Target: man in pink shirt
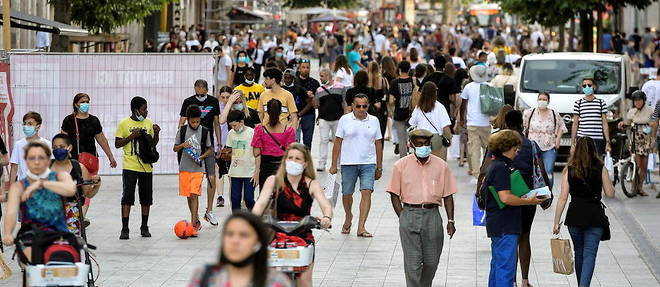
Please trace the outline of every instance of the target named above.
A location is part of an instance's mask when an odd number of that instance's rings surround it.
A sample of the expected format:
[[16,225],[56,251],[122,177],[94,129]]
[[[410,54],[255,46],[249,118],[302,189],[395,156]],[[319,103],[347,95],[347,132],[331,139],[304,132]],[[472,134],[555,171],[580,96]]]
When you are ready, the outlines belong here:
[[409,140],[415,152],[402,158],[395,163],[387,191],[391,196],[391,201],[400,223],[399,231],[404,255],[404,264],[407,286],[431,286],[437,269],[443,246],[444,235],[442,218],[438,209],[444,203],[448,221],[446,228],[448,234],[451,239],[456,230],[454,224],[454,208],[453,195],[457,190],[456,182],[446,162],[440,158],[431,154],[431,139],[433,135],[429,130],[417,129],[409,133]]

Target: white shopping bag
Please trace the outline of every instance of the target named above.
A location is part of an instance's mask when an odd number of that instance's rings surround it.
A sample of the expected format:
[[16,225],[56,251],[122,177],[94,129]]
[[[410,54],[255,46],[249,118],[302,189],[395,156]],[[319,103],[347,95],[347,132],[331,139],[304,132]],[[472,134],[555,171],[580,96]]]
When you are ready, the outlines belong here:
[[339,194],[341,191],[341,186],[340,181],[338,178],[338,174],[328,174],[327,178],[326,176],[326,181],[323,187],[324,193],[326,197],[330,202],[333,208],[336,206],[337,201]]
[[608,171],[610,179],[613,183],[614,179],[614,177],[613,160],[610,153],[608,152],[605,157],[604,162],[605,167]]
[[460,135],[452,135],[452,143],[450,147],[449,148],[449,154],[448,158],[452,158],[457,159],[460,157]]
[[655,170],[656,162],[658,159],[658,155],[655,153],[649,153],[648,158],[648,164],[647,168],[649,171],[653,171]]

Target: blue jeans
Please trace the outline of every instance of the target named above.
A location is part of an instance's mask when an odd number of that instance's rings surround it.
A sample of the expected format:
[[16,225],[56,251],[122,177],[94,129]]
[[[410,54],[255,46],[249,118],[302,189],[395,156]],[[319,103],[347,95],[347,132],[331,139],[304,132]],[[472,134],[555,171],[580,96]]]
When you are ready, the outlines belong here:
[[241,206],[241,196],[245,202],[246,207],[250,210],[252,209],[255,203],[254,198],[254,185],[250,182],[251,178],[243,178],[231,177],[231,207],[232,211],[240,210]]
[[[296,141],[301,142],[311,151],[313,135],[314,131],[315,123],[315,114],[312,114],[307,115],[303,115],[300,119],[299,127],[298,127],[296,135]],[[301,140],[302,137],[302,142]]]
[[360,182],[359,186],[360,190],[374,190],[374,184],[375,178],[376,164],[361,164],[357,165],[341,165],[342,189],[342,195],[351,195],[354,193],[356,184],[359,177]]
[[552,148],[552,149],[546,151],[542,151],[541,154],[544,164],[545,171],[546,171],[550,182],[549,186],[551,190],[554,182],[554,166],[557,156],[557,152],[556,148]]
[[600,240],[604,231],[604,227],[577,227],[569,226],[568,228],[572,239],[575,256],[575,267],[578,285],[581,287],[584,286],[590,286],[590,284],[595,267],[595,263]]
[[497,237],[491,237],[491,261],[488,287],[512,287],[515,278],[517,265],[517,251],[519,234],[507,234]]

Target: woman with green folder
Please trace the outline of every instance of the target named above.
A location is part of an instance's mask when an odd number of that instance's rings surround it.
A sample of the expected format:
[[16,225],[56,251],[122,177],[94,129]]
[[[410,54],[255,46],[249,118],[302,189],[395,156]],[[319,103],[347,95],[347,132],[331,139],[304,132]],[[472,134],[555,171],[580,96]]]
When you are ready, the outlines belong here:
[[[488,169],[485,181],[485,186],[492,187],[495,193],[486,192],[486,220],[487,234],[491,241],[491,266],[489,278],[489,286],[512,286],[515,278],[517,263],[517,254],[518,238],[522,232],[521,205],[538,205],[546,199],[533,196],[527,199],[523,199],[513,193],[511,177],[513,172],[512,163],[521,145],[521,140],[518,132],[511,130],[502,130],[490,136],[488,147],[495,157]],[[499,207],[496,197],[506,206]]]

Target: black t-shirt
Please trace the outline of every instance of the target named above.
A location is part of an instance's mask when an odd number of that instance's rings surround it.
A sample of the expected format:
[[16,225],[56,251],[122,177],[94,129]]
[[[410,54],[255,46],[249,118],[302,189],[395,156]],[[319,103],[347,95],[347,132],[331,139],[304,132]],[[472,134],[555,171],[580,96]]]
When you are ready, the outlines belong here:
[[453,79],[448,76],[443,72],[434,72],[429,75],[422,80],[422,85],[427,82],[433,82],[437,87],[437,101],[443,104],[447,112],[447,113],[451,115],[450,110],[450,95],[459,93],[456,83]]
[[293,95],[298,112],[299,111],[300,111],[307,105],[308,97],[304,88],[298,84],[294,84],[292,87],[283,86],[284,89],[288,91]]
[[1,137],[0,140],[0,154],[2,154],[3,155],[8,153],[4,140]]
[[[80,145],[79,150],[81,152],[85,152],[97,155],[95,136],[103,131],[99,120],[96,116],[90,115],[85,119],[77,119]],[[61,130],[68,134],[71,139],[72,147],[71,155],[73,159],[78,159],[78,139],[73,113],[64,118],[61,126]]]
[[[317,90],[320,86],[320,84],[316,79],[309,77],[305,79],[303,79],[299,77],[296,78],[296,83],[305,89],[305,92],[310,91],[315,94]],[[315,110],[313,108],[301,115],[315,114]],[[301,109],[299,108],[298,110],[300,114]],[[307,99],[307,97],[305,101],[309,100]]]
[[201,125],[205,127],[209,130],[209,134],[212,145],[214,142],[214,130],[213,126],[214,122],[214,117],[219,116],[220,112],[220,107],[218,99],[212,96],[208,95],[206,97],[203,101],[200,102],[195,95],[193,95],[185,99],[181,107],[180,116],[186,117],[186,113],[188,106],[193,105],[198,105],[200,108],[202,113],[201,118]]
[[393,117],[394,121],[405,121],[407,122],[410,117],[411,113],[410,107],[410,103],[412,99],[413,89],[414,88],[413,79],[411,78],[401,79],[403,78],[398,78],[393,80],[390,84],[390,94],[395,97],[395,103]]
[[[486,224],[488,237],[496,237],[508,234],[521,234],[522,230],[521,222],[522,210],[520,206],[511,206],[507,205],[500,209],[490,190],[486,191]],[[503,156],[497,156],[490,164],[486,177],[486,186],[493,186],[496,191],[511,190],[510,180],[510,176],[512,172],[509,167],[512,163],[511,159]]]
[[330,93],[325,91],[317,93],[320,96],[319,101],[319,107],[318,109],[319,113],[318,118],[328,121],[335,121],[340,119],[344,112],[342,102],[343,104],[344,93],[341,94],[336,92],[337,89],[332,89],[327,89]]
[[245,67],[240,67],[236,65],[237,66],[232,67],[232,72],[234,72],[234,76],[233,83],[234,86],[237,86],[245,82],[245,79],[244,75],[246,71],[249,67],[248,65],[244,66]]
[[256,125],[260,124],[260,121],[258,116],[258,112],[256,110],[249,108],[248,109],[249,113],[249,117],[245,119],[244,124],[249,127],[254,128],[255,128]]

